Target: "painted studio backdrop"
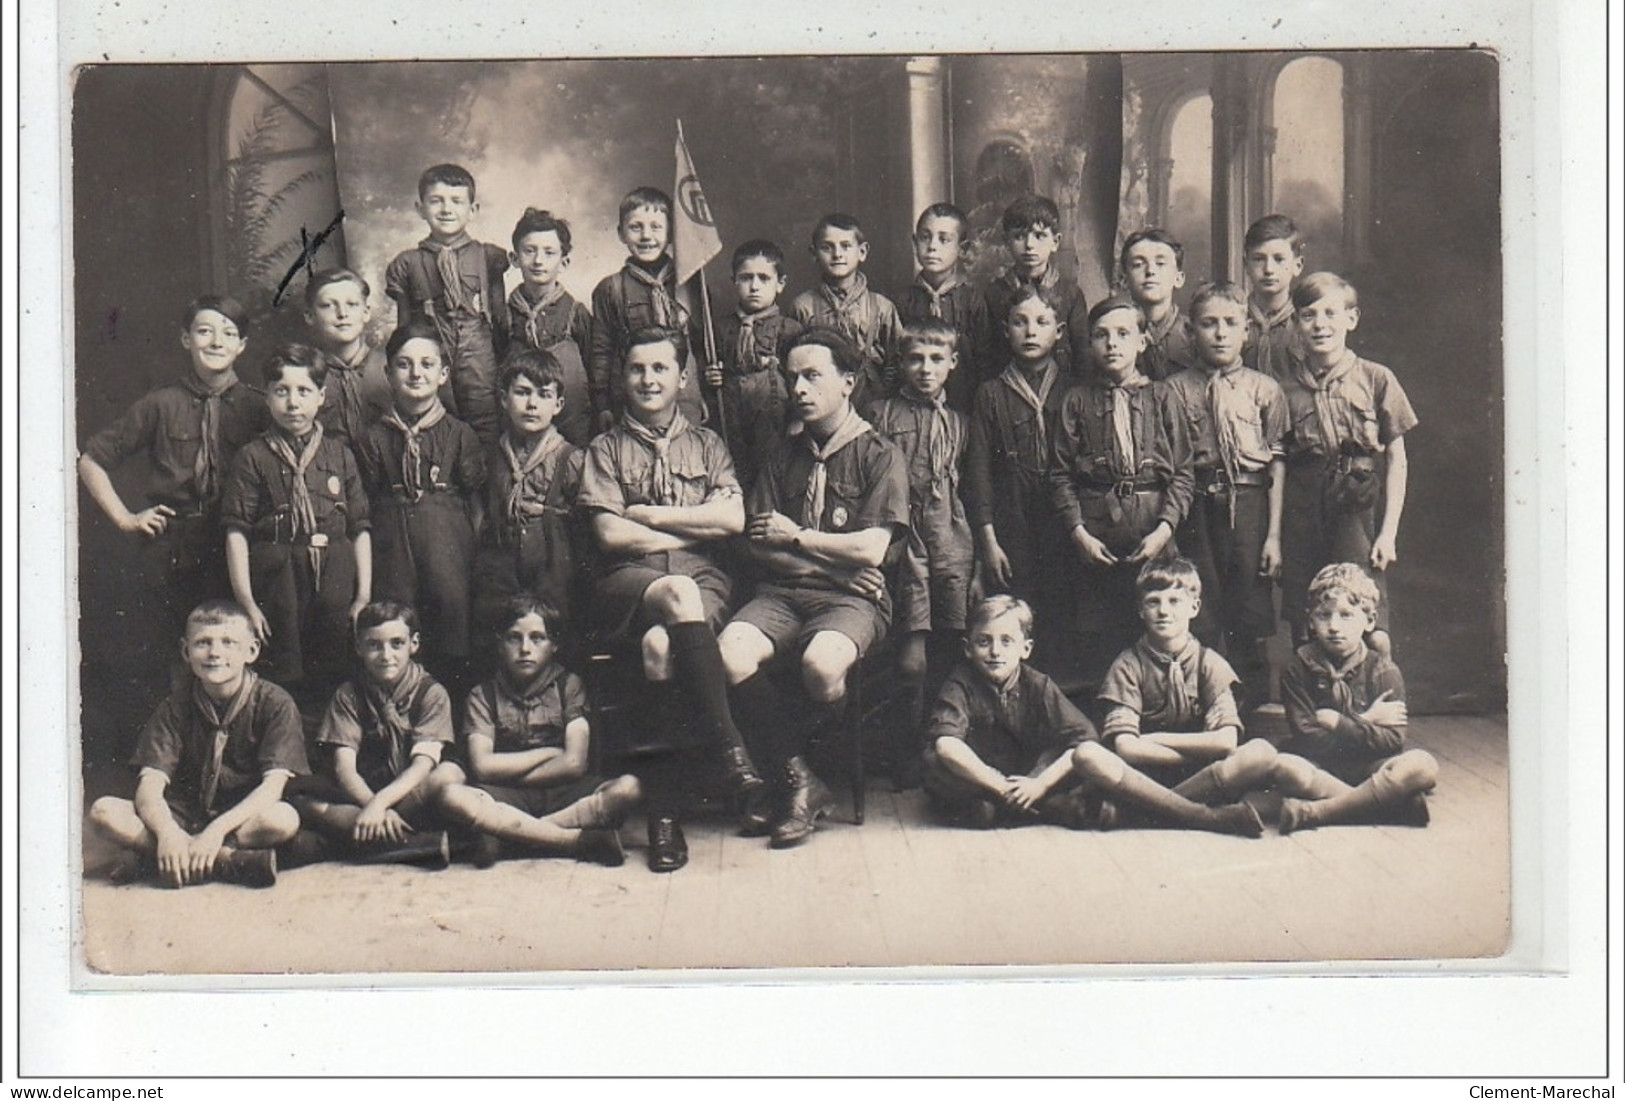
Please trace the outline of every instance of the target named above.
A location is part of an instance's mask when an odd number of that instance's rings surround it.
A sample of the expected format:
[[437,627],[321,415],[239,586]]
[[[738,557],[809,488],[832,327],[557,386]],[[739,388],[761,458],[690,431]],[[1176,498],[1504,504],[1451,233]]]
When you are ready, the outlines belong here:
[[[1203,278],[1241,276],[1241,236],[1250,220],[1279,209],[1307,228],[1308,270],[1337,269],[1359,286],[1362,321],[1350,344],[1398,373],[1422,421],[1409,437],[1411,486],[1392,583],[1397,643],[1415,712],[1504,710],[1500,195],[1496,65],[1491,55],[1467,51],[1229,54],[623,60],[240,66],[100,66],[81,70],[74,92],[74,412],[79,446],[143,392],[184,369],[177,341],[180,308],[197,293],[232,293],[248,302],[256,321],[239,373],[257,384],[260,362],[279,341],[302,336],[302,272],[276,294],[306,239],[344,218],[312,251],[315,265],[348,264],[370,280],[379,342],[394,320],[381,278],[388,259],[424,235],[412,206],[418,172],[442,160],[465,164],[479,183],[474,237],[506,246],[525,206],[546,207],[572,222],[576,246],[563,283],[580,300],[625,257],[614,231],[619,197],[640,183],[671,188],[676,120],[681,119],[725,249],[707,269],[718,310],[731,309],[726,254],[743,239],[768,236],[786,247],[791,296],[815,281],[808,242],[815,219],[833,209],[855,214],[869,231],[871,284],[886,292],[913,278],[909,237],[916,212],[946,198],[972,213],[972,276],[985,281],[1001,269],[996,218],[1010,199],[1034,190],[1058,201],[1064,225],[1062,264],[1092,303],[1111,287],[1118,242],[1144,225],[1162,225],[1187,244],[1187,295]],[[123,644],[149,596],[128,543],[81,493],[78,517],[82,717],[88,771],[122,760],[164,685],[167,659]],[[137,485],[143,472],[133,460],[115,473],[120,489]]]

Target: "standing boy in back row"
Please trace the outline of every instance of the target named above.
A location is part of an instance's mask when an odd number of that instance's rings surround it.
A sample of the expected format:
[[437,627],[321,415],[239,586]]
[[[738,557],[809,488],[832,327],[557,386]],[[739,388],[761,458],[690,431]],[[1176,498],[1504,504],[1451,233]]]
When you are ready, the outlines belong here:
[[1068,384],[1082,379],[1088,371],[1088,305],[1075,281],[1063,277],[1056,259],[1062,242],[1060,212],[1050,198],[1031,194],[1011,204],[1002,215],[1001,226],[1006,245],[1012,257],[1012,266],[987,288],[988,314],[997,324],[1007,317],[1012,299],[1025,285],[1037,286],[1053,306],[1062,329],[1060,342],[1055,347],[1054,358]]
[[804,327],[834,330],[854,346],[860,357],[860,368],[850,402],[860,415],[867,416],[873,404],[895,391],[895,380],[890,370],[902,324],[893,301],[870,288],[862,267],[870,251],[861,223],[849,214],[833,213],[822,216],[813,231],[811,248],[821,275],[819,286],[794,298],[791,312]]
[[493,447],[501,429],[496,389],[498,365],[506,334],[504,310],[500,309],[509,254],[496,245],[476,241],[466,232],[478,211],[475,180],[465,167],[444,163],[425,170],[419,180],[415,209],[428,225],[429,234],[416,247],[397,256],[386,269],[386,294],[397,304],[397,330],[415,320],[428,319],[438,328],[449,372],[456,416],[471,426],[482,443]]

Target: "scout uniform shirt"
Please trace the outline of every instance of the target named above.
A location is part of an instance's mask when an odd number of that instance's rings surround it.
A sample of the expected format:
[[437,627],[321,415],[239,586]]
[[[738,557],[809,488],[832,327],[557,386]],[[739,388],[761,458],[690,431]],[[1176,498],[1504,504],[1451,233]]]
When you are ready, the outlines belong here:
[[[1074,281],[1062,278],[1058,267],[1053,261],[1037,283],[1065,329],[1054,350],[1054,356],[1069,384],[1080,381],[1090,372],[1088,305],[1081,290]],[[1015,294],[1026,282],[1011,268],[987,287],[987,308],[990,321],[990,340],[996,346],[1008,319],[1010,304]],[[1008,346],[1001,349],[994,346],[988,362],[999,362],[1008,358]]]
[[[724,429],[741,485],[750,486],[769,453],[787,427],[788,388],[781,370],[780,349],[784,343],[804,330],[800,322],[782,313],[776,303],[750,316],[737,311],[716,321],[716,349],[725,375],[720,397],[724,405],[718,432]],[[703,346],[702,334],[697,331],[691,338],[695,347]]]
[[328,372],[324,385],[324,401],[317,417],[329,436],[353,448],[359,447],[371,425],[386,414],[393,404],[385,370],[385,355],[382,349],[363,345],[351,361],[346,361],[330,353],[321,353]]
[[414,756],[425,756],[438,763],[444,748],[454,742],[451,701],[447,691],[415,662],[411,662],[390,690],[362,679],[342,684],[331,700],[318,733],[317,743],[356,750],[356,771],[375,793],[404,772]]
[[299,711],[286,691],[248,669],[236,697],[220,703],[210,699],[191,676],[162,702],[141,732],[130,764],[140,769],[154,769],[170,779],[164,797],[180,815],[182,828],[194,832],[247,796],[270,772],[281,771],[295,777],[309,773]]
[[[1391,700],[1404,701],[1405,691],[1402,675],[1392,660],[1363,645],[1342,669],[1332,665],[1316,644],[1299,646],[1283,671],[1281,688],[1290,738],[1278,747],[1283,752],[1297,753],[1349,783],[1358,784],[1367,778],[1376,765],[1404,750],[1405,726],[1384,727],[1357,717],[1387,691]],[[1320,724],[1315,713],[1321,709],[1336,710],[1342,717],[1335,731],[1327,732]]]
[[926,725],[926,745],[932,745],[942,736],[962,739],[984,763],[1007,775],[1027,775],[1042,757],[1099,738],[1091,723],[1048,676],[1026,664],[1021,665],[1014,684],[1004,692],[968,663],[962,663],[946,678]]
[[1197,732],[1242,726],[1232,690],[1239,680],[1223,655],[1191,638],[1178,654],[1164,654],[1143,637],[1113,661],[1100,688],[1099,698],[1108,705],[1102,736],[1109,743],[1122,734],[1139,734],[1143,732]]
[[580,679],[554,662],[540,672],[532,685],[522,691],[514,687],[504,672],[471,692],[465,706],[464,737],[480,735],[491,739],[496,753],[520,752],[537,748],[564,748],[565,729],[574,720],[586,717],[586,697]]
[[1148,323],[1146,347],[1140,355],[1138,364],[1141,374],[1153,381],[1161,381],[1185,369],[1198,367],[1200,363],[1182,312],[1177,304],[1170,304],[1169,313],[1158,323]]
[[956,347],[958,362],[945,387],[950,407],[969,413],[976,391],[1004,359],[1004,354],[989,355],[996,340],[996,332],[990,319],[986,297],[957,273],[946,280],[941,288],[933,288],[921,277],[902,289],[896,296],[896,307],[903,326],[927,319],[938,319],[955,328],[959,335]]
[[864,415],[873,403],[891,394],[895,388],[890,368],[901,332],[901,321],[895,305],[883,295],[869,289],[866,276],[860,271],[853,276],[852,286],[840,292],[822,281],[815,289],[800,293],[792,302],[792,314],[804,327],[835,329],[859,350],[863,363],[852,397],[852,406]]
[[559,362],[563,379],[563,409],[556,419],[556,426],[573,445],[584,448],[592,435],[592,393],[585,360],[591,345],[592,317],[587,308],[577,301],[558,283],[554,281],[539,298],[532,298],[530,288],[524,284],[517,286],[507,299],[508,325],[513,340],[536,349],[550,352]]

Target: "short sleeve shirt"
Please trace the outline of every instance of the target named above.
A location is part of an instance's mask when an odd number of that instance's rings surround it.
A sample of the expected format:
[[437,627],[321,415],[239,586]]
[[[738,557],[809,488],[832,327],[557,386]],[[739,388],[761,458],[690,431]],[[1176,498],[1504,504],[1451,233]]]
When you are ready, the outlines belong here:
[[[583,509],[623,515],[628,506],[655,503],[653,490],[655,457],[652,447],[618,424],[589,443],[582,474],[578,505]],[[719,436],[708,429],[690,424],[668,444],[668,462],[676,488],[675,506],[692,507],[725,497],[742,494],[728,449]]]
[[1268,376],[1249,368],[1239,366],[1222,372],[1193,367],[1171,376],[1167,383],[1183,412],[1189,431],[1193,468],[1200,470],[1221,468],[1224,464],[1218,438],[1216,415],[1227,415],[1236,439],[1238,469],[1252,472],[1263,471],[1282,451],[1290,424],[1286,400],[1279,384]]
[[[1240,681],[1224,657],[1193,639],[1172,664],[1161,658],[1143,637],[1115,659],[1102,683],[1098,698],[1109,705],[1103,734],[1110,740],[1124,733],[1137,734],[1143,731],[1193,732],[1242,726],[1232,689]],[[1170,690],[1169,678],[1175,668],[1183,681],[1187,706],[1181,710]]]
[[397,730],[391,730],[380,719],[362,688],[355,682],[345,682],[332,697],[316,738],[320,744],[353,749],[357,755],[357,772],[374,790],[393,781],[413,755],[425,755],[437,761],[444,746],[453,743],[455,737],[450,697],[443,687],[414,663],[396,684],[390,700],[404,724]]
[[193,682],[189,681],[162,702],[141,731],[131,763],[138,768],[152,768],[170,778],[165,797],[205,818],[236,804],[260,783],[266,773],[279,770],[298,776],[310,773],[298,708],[286,691],[264,678],[256,678],[249,701],[226,728],[227,735],[213,808],[201,807],[201,781],[213,751],[214,729],[193,700]]
[[1317,374],[1307,362],[1297,362],[1281,382],[1291,422],[1288,456],[1315,455],[1326,457],[1338,454],[1344,441],[1352,441],[1367,451],[1379,451],[1418,425],[1417,417],[1399,381],[1387,367],[1360,358],[1351,351],[1323,374]]
[[[113,469],[129,456],[144,451],[152,466],[145,496],[149,504],[165,504],[182,513],[193,512],[209,503],[200,501],[195,469],[203,438],[204,408],[208,392],[189,377],[153,390],[137,400],[118,420],[94,436],[85,448],[85,455],[107,470]],[[223,485],[235,452],[264,430],[269,420],[263,392],[239,381],[220,393],[219,428],[219,476]]]
[[[294,537],[293,492],[294,469],[277,456],[263,435],[245,446],[237,455],[222,503],[222,522],[228,529],[245,532],[254,542],[288,542]],[[303,476],[315,516],[317,532],[331,539],[353,537],[370,528],[370,509],[356,463],[348,447],[334,438],[325,437]]]
[[471,692],[464,707],[464,738],[477,735],[490,738],[496,752],[505,753],[540,748],[563,748],[565,729],[571,722],[586,716],[586,698],[581,679],[554,664],[541,674],[536,683],[525,691],[516,690],[504,675],[493,678]]
[[1025,774],[1045,755],[1097,739],[1097,733],[1087,717],[1073,705],[1048,676],[1023,664],[1011,689],[1003,693],[967,662],[956,668],[945,681],[929,717],[926,730],[928,744],[946,736],[963,740],[986,764],[1008,775]]
[[[818,527],[825,532],[850,533],[877,527],[890,527],[894,539],[907,530],[910,522],[907,462],[899,448],[871,429],[862,434],[827,459],[824,509]],[[752,514],[777,511],[801,523],[805,514],[814,459],[804,439],[798,434],[784,437],[750,491],[746,509]],[[832,587],[829,582],[809,577],[800,583],[822,588]]]

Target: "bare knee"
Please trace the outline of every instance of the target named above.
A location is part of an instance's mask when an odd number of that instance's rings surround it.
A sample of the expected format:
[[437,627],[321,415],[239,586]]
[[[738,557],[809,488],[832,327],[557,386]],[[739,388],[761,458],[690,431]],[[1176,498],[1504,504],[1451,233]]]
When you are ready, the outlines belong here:
[[725,627],[718,640],[719,648],[726,675],[730,684],[739,684],[755,675],[763,663],[772,655],[772,644],[760,631],[751,625],[735,622]]
[[644,610],[652,617],[663,623],[686,622],[698,622],[704,618],[703,605],[699,588],[692,578],[685,575],[668,575],[653,582],[645,592],[643,600]]
[[646,630],[641,640],[641,651],[645,677],[651,681],[662,682],[669,680],[672,674],[670,636],[664,626],[656,625]]
[[300,824],[299,812],[288,802],[277,802],[257,813],[235,831],[236,839],[239,844],[252,847],[268,847],[290,840],[297,834]]
[[846,676],[857,657],[856,647],[849,639],[834,632],[819,632],[809,643],[803,655],[801,666],[804,686],[811,697],[818,703],[833,703],[842,699],[846,691]]
[[1313,787],[1317,768],[1309,760],[1293,754],[1281,754],[1277,753],[1274,759],[1270,774],[1272,784],[1285,791],[1296,794],[1306,793]]
[[1072,765],[1075,772],[1084,779],[1103,786],[1113,786],[1122,778],[1126,765],[1117,755],[1097,742],[1084,742],[1075,748],[1072,754]]
[[1383,769],[1395,787],[1407,795],[1431,790],[1437,782],[1438,767],[1435,757],[1423,750],[1408,750],[1385,763]]
[[92,826],[100,832],[106,833],[114,830],[115,824],[125,821],[133,812],[133,804],[128,800],[111,796],[104,796],[94,801],[89,810],[88,816]]
[[1264,739],[1254,739],[1243,744],[1229,756],[1228,760],[1232,763],[1234,778],[1251,783],[1262,783],[1270,778],[1278,755],[1273,745]]

